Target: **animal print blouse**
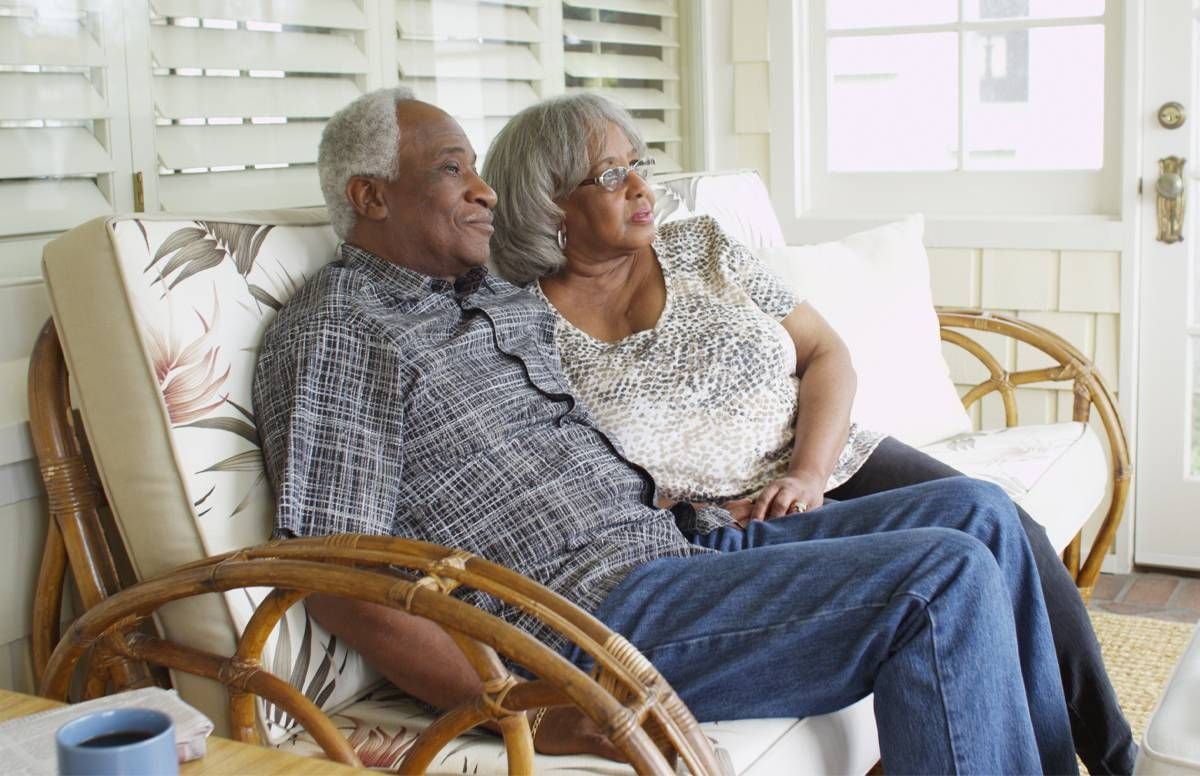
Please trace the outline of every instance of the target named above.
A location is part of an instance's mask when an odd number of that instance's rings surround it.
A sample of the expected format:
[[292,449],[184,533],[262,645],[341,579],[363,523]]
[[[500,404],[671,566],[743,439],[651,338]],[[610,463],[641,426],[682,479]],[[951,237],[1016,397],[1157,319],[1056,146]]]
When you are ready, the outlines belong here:
[[[660,226],[653,243],[666,283],[666,304],[656,325],[610,344],[592,337],[559,315],[555,335],[565,373],[597,422],[620,446],[626,456],[653,474],[660,498],[714,502],[756,495],[768,482],[785,474],[793,444],[798,385],[794,344],[780,323],[801,301],[746,248],[725,234],[712,217],[700,216]],[[826,486],[831,490],[854,475],[884,436],[852,424],[846,445]],[[532,289],[545,300],[539,285]]]

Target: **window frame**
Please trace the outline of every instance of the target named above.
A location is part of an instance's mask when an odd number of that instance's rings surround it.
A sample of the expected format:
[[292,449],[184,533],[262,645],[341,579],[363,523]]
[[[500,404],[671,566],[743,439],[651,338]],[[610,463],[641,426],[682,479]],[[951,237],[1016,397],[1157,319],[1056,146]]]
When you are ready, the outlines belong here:
[[[973,219],[977,222],[1075,220],[1083,224],[1119,219],[1123,203],[1125,59],[1124,28],[1126,13],[1123,0],[1107,0],[1104,13],[1105,77],[1104,163],[1100,171],[1061,171],[827,172],[825,157],[827,122],[825,111],[826,78],[824,0],[769,0],[771,67],[770,71],[772,195],[786,234],[808,237],[833,233],[823,226],[833,221],[877,222],[920,210],[933,222]],[[932,25],[918,29],[973,29],[978,23],[961,21],[945,25]],[[1104,245],[1117,238],[1114,230],[1103,230],[1087,242]]]

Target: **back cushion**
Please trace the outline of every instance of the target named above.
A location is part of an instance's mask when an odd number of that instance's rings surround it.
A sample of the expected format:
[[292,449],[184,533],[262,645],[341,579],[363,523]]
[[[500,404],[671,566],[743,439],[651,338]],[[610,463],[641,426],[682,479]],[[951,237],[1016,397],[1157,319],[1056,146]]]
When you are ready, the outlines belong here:
[[769,199],[768,192],[757,172],[750,170],[741,171],[684,173],[655,176],[652,180],[652,188],[656,196],[655,219],[660,224],[700,215],[709,215],[716,219],[724,231],[739,242],[751,248],[776,247],[785,245],[782,230]]
[[[185,563],[265,541],[273,528],[274,500],[264,472],[251,401],[251,386],[261,334],[279,306],[312,274],[335,257],[337,239],[320,209],[216,220],[142,217],[100,220],[81,226],[46,247],[46,283],[91,443],[135,570],[143,580]],[[309,618],[303,606],[295,606],[281,622],[263,654],[265,665],[328,710],[354,700],[378,681],[378,676]],[[159,623],[169,638],[194,647],[227,654],[267,590],[258,588],[181,602],[163,608]],[[226,720],[224,691],[204,680],[176,675],[183,696],[221,724]],[[268,739],[278,741],[294,723],[274,708],[259,708]]]
[[847,344],[859,380],[851,417],[867,428],[885,432],[917,447],[971,430],[970,420],[959,399],[942,354],[939,327],[931,296],[928,260],[923,244],[923,217],[917,215],[847,237],[842,240],[818,245],[757,249],[758,255],[829,322]]

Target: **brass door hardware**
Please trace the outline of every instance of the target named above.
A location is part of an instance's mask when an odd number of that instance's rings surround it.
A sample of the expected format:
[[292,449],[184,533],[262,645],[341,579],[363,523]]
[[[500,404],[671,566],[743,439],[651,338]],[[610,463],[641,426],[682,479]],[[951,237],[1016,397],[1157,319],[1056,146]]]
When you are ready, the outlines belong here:
[[1178,102],[1172,101],[1163,104],[1159,109],[1157,115],[1158,120],[1161,126],[1167,129],[1177,129],[1185,123],[1186,119],[1186,113],[1183,105]]
[[139,171],[133,174],[133,207],[135,212],[145,212],[144,183],[143,172]]
[[1181,241],[1185,207],[1187,183],[1183,175],[1183,169],[1187,160],[1173,155],[1159,159],[1159,176],[1155,185],[1157,196],[1157,240],[1166,243],[1173,243]]

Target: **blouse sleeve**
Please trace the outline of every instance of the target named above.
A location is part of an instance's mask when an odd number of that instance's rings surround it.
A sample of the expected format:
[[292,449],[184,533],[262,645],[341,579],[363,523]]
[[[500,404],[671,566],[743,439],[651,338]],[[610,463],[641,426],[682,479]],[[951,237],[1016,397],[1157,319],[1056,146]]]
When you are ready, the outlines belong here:
[[741,288],[763,312],[781,321],[804,300],[748,248],[726,233],[714,218],[704,216],[701,227],[711,230],[711,249],[721,272],[729,282]]

